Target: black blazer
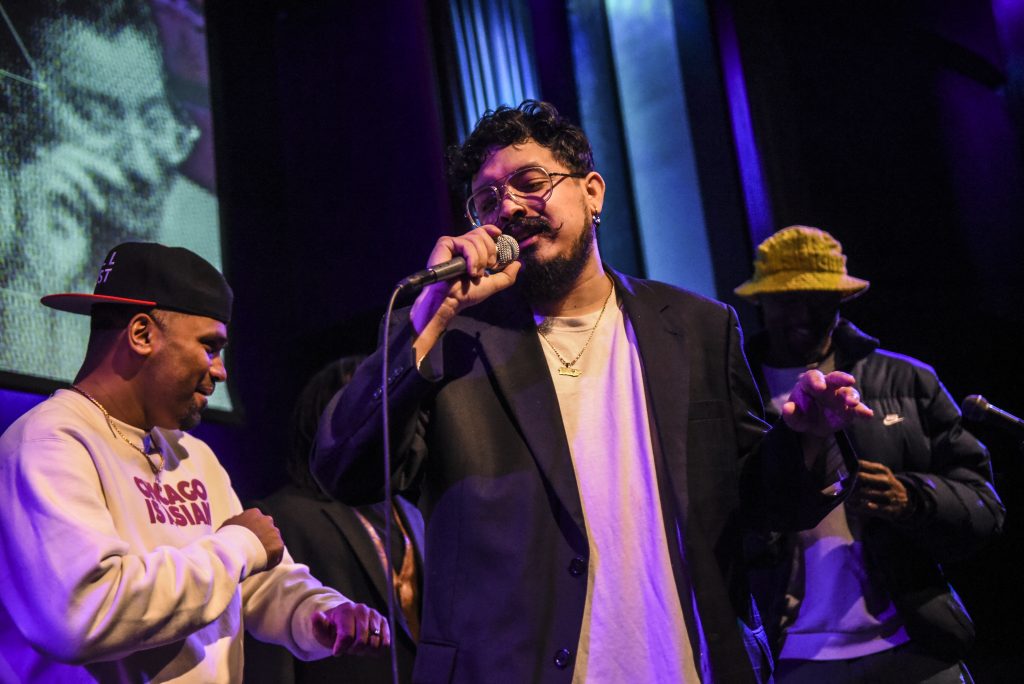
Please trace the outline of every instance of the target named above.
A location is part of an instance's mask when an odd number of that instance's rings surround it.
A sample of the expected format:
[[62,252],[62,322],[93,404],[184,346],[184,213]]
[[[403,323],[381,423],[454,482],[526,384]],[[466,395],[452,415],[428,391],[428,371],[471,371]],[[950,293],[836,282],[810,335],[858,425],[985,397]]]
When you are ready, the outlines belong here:
[[[385,577],[375,546],[351,507],[289,484],[266,499],[250,504],[272,516],[293,559],[309,566],[314,577],[354,601],[372,606],[383,614],[387,614]],[[390,657],[344,656],[309,662],[297,660],[283,647],[261,642],[246,634],[245,643],[245,682],[275,684],[330,682],[391,683]],[[418,510],[407,500],[396,497],[396,508],[411,539],[421,582],[417,595],[422,597],[423,555],[423,520]],[[416,646],[403,615],[396,605],[399,630],[392,638],[397,650],[400,680],[410,682]]]
[[[569,682],[584,610],[588,548],[585,522],[553,384],[530,311],[513,287],[458,315],[416,372],[406,311],[397,315],[389,345],[391,422],[397,487],[421,487],[420,507],[427,521],[428,573],[425,583],[423,625],[414,682]],[[725,305],[661,283],[634,279],[610,272],[635,332],[644,375],[660,494],[668,539],[683,542],[669,545],[681,597],[686,597],[682,560],[685,556],[716,681],[756,681],[748,652],[753,621],[740,554],[743,522],[786,529],[813,526],[835,502],[820,495],[821,483],[805,469],[796,436],[784,429],[773,430],[767,440],[760,398],[742,353],[740,331],[733,311]],[[327,491],[352,504],[381,497],[381,348],[357,370],[345,392],[334,398],[322,417],[312,471]],[[689,600],[682,605],[692,637],[698,634]],[[759,661],[768,647],[762,639],[754,648]]]

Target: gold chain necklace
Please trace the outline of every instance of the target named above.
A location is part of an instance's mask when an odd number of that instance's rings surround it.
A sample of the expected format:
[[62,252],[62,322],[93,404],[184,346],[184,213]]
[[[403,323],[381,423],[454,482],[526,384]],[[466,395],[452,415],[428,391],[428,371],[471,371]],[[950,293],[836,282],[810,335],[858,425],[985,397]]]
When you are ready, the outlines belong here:
[[614,284],[613,284],[603,304],[598,317],[585,343],[577,355],[570,361],[566,361],[555,347],[550,341],[545,333],[538,327],[538,332],[562,364],[557,370],[559,375],[570,377],[578,377],[582,374],[581,370],[574,367],[586,350],[594,336],[602,318],[608,303],[614,291]]
[[109,413],[101,403],[84,390],[72,384],[70,389],[82,395],[98,408],[102,412],[111,431],[114,435],[118,437],[135,450],[142,454],[153,473],[159,478],[159,474],[163,471],[165,464],[165,460],[163,454],[158,451],[153,453],[159,457],[159,463],[155,464],[147,451],[130,440],[113,422],[112,418]]

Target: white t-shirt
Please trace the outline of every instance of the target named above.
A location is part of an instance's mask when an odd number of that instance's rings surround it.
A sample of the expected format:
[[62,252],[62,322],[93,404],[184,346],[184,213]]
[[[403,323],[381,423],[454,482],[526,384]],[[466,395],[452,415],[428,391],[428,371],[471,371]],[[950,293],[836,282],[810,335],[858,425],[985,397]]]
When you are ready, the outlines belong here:
[[553,380],[573,462],[587,528],[589,555],[587,596],[573,682],[699,682],[670,559],[658,489],[642,371],[635,337],[616,300],[611,300],[585,352],[573,366],[582,372],[577,378],[557,374],[561,363],[549,346],[554,345],[568,362],[579,353],[598,320],[599,312],[575,317],[535,318],[546,339],[541,339]]

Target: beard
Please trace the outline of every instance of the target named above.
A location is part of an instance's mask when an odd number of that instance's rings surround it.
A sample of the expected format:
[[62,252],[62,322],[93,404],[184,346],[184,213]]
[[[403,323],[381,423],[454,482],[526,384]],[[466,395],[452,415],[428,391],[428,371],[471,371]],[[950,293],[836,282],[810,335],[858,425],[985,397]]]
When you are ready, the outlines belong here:
[[189,430],[200,424],[202,417],[202,412],[205,408],[205,405],[201,406],[194,396],[190,400],[186,412],[181,417],[178,422],[178,429],[185,431]]
[[[592,221],[586,221],[576,241],[570,245],[568,252],[545,261],[538,260],[536,248],[528,250],[521,257],[523,268],[517,279],[524,297],[529,304],[557,301],[568,295],[576,284],[593,252],[595,236]],[[524,219],[513,226],[508,226],[505,231],[518,236],[537,234],[550,237],[557,233],[545,219],[533,217]]]

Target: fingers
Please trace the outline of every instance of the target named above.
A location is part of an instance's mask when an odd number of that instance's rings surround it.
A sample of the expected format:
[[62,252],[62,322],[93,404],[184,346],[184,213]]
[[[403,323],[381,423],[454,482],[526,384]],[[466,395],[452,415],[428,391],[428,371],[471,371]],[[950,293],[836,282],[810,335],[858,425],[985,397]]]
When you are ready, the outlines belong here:
[[905,509],[905,500],[897,498],[874,495],[870,496],[866,494],[858,497],[852,496],[846,500],[847,507],[853,512],[871,517],[876,517],[890,519],[898,518]]
[[857,418],[869,418],[873,416],[874,412],[870,407],[863,403],[859,391],[852,387],[844,386],[834,391],[838,401],[842,402],[838,408],[851,414]]
[[314,636],[321,645],[332,650],[333,655],[336,638],[336,629],[335,622],[324,611],[318,611],[312,615],[312,626]]
[[791,400],[784,403],[782,407],[782,417],[785,423],[792,429],[798,432],[802,432],[806,431],[808,422],[804,411],[796,403],[791,394]]
[[363,604],[347,603],[335,607],[320,616],[330,625],[330,629],[320,623],[319,619],[314,621],[314,628],[318,641],[324,645],[330,647],[333,655],[353,655],[380,654],[391,645],[391,633],[388,623],[380,613]]
[[888,467],[880,463],[861,460],[855,486],[846,503],[853,512],[869,516],[892,520],[898,519],[905,514],[909,505],[909,495],[905,486]]
[[845,386],[852,386],[857,383],[853,375],[840,371],[833,371],[823,377],[823,378],[827,386],[831,388],[837,388]]
[[410,317],[418,336],[416,347],[417,359],[421,359],[431,349],[454,315],[466,308],[478,304],[494,294],[511,286],[521,269],[521,264],[514,262],[499,272],[487,274],[487,269],[497,266],[497,247],[493,238],[501,232],[494,226],[488,225],[473,230],[459,237],[443,237],[437,241],[428,261],[432,265],[440,264],[460,255],[466,261],[466,275],[451,282],[436,282],[425,287],[414,302]]
[[460,236],[446,236],[439,239],[429,258],[429,265],[437,264],[459,256],[466,260],[467,274],[471,279],[478,279],[484,275],[486,269],[497,264],[497,249],[493,236],[501,233],[495,226],[488,226],[474,229]]
[[817,397],[833,396],[840,397],[845,401],[850,400],[859,400],[859,393],[853,386],[856,382],[852,375],[838,371],[833,371],[826,376],[814,368],[803,373],[798,377],[797,388],[807,394]]
[[893,471],[884,464],[863,459],[859,459],[860,471],[862,473],[882,474],[890,476],[893,476]]
[[866,497],[855,497],[851,495],[845,503],[849,512],[869,517],[881,517],[882,513],[886,508],[886,502],[876,499],[870,499]]
[[831,414],[830,420],[844,422],[873,416],[873,412],[868,406],[862,403],[860,393],[855,386],[855,378],[846,372],[834,371],[826,375],[817,370],[812,369],[800,375],[796,386],[791,394],[790,398],[795,404],[795,408],[806,414],[811,413],[813,409],[818,408]]
[[118,163],[73,144],[64,143],[50,150],[41,156],[37,162],[40,169],[48,178],[49,189],[61,197],[70,199],[98,213],[104,213],[107,207],[109,190],[103,188],[111,188],[124,191],[129,185],[126,176]]
[[391,643],[391,634],[387,620],[379,612],[361,604],[355,604],[356,617],[355,622],[355,631],[352,642],[348,652],[355,655],[378,654],[384,651]]
[[804,389],[813,393],[821,393],[829,388],[824,375],[816,369],[812,369],[801,374],[798,378],[798,385]]
[[486,269],[497,264],[496,245],[493,239],[484,228],[478,228],[461,237],[467,248],[462,252],[467,264],[467,274],[475,281],[482,277]]
[[245,510],[241,513],[226,519],[221,526],[238,525],[248,529],[255,534],[264,547],[267,557],[267,564],[264,570],[270,570],[282,561],[284,550],[284,545],[279,531],[274,524],[273,518],[254,508]]
[[500,271],[492,273],[487,278],[492,281],[495,287],[495,291],[499,291],[512,285],[515,281],[522,267],[521,261],[513,261]]
[[836,394],[838,396],[860,396],[854,386],[856,382],[855,378],[846,372],[834,371],[826,375],[815,369],[811,369],[801,374],[798,378],[797,387],[812,395]]
[[858,390],[851,386],[841,386],[834,390],[834,395],[847,406],[855,406],[860,400],[860,394]]
[[895,481],[892,477],[882,474],[876,474],[860,472],[856,477],[857,486],[868,490],[887,491],[894,489],[895,485]]
[[486,232],[492,239],[492,240],[503,232],[495,225],[488,224],[481,227],[480,229]]
[[283,543],[279,542],[277,544],[267,547],[267,552],[268,560],[266,570],[269,570],[275,567],[282,561],[284,549]]
[[894,489],[886,483],[882,483],[876,482],[872,483],[858,477],[856,484],[855,492],[851,493],[851,497],[858,499],[868,500],[883,503],[890,501],[894,498]]
[[853,386],[857,383],[853,375],[839,371],[833,371],[823,378],[828,389],[833,390],[835,396],[842,400],[844,407],[857,418],[870,418],[875,414],[870,407],[862,403],[860,392]]
[[369,653],[373,654],[389,647],[391,643],[391,635],[389,623],[382,616],[377,615],[379,621],[374,625],[371,620],[368,642]]
[[902,499],[906,496],[905,487],[895,476],[890,469],[882,464],[861,461],[861,468],[856,477],[856,486],[855,493],[859,492],[868,497],[878,496],[885,500]]
[[854,414],[857,419],[866,419],[870,418],[874,416],[874,411],[867,404],[859,403],[853,411]]
[[61,167],[78,169],[92,177],[98,179],[107,185],[119,189],[128,189],[129,183],[121,165],[112,159],[72,144],[62,144],[55,151],[56,160]]
[[336,626],[335,639],[332,645],[332,655],[336,656],[344,654],[354,654],[360,633],[356,614],[352,609],[353,604],[344,604],[332,610]]
[[362,654],[369,650],[372,632],[379,629],[374,622],[373,626],[370,623],[371,614],[376,615],[375,611],[371,611],[367,606],[359,604],[355,608],[354,627],[351,644],[349,651],[354,654]]

